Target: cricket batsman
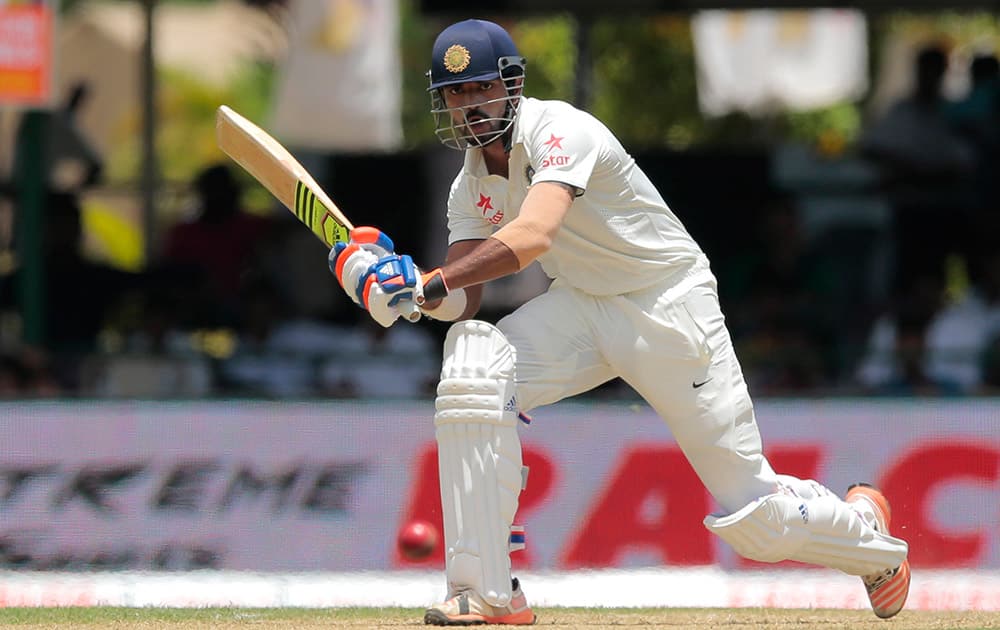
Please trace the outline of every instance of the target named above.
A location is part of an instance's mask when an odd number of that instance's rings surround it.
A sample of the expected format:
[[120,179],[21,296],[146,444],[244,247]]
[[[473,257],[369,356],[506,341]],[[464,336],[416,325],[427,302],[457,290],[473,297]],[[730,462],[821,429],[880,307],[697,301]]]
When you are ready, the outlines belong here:
[[[435,418],[446,556],[447,596],[425,612],[427,625],[532,624],[536,620],[517,579],[512,577],[509,552],[523,545],[523,528],[514,524],[519,494],[527,481],[518,433],[523,412],[584,392],[620,376],[663,418],[697,474],[724,512],[705,516],[704,525],[746,558],[766,562],[790,560],[816,564],[860,576],[876,616],[890,618],[902,609],[911,583],[906,542],[890,534],[890,507],[884,495],[866,483],[852,484],[843,500],[819,483],[776,473],[763,454],[752,402],[720,308],[716,284],[708,259],[631,156],[603,123],[566,102],[537,100],[523,95],[526,63],[508,33],[495,23],[472,19],[444,28],[432,46],[429,92],[440,141],[465,154],[464,164],[451,186],[447,210],[449,243],[444,265],[424,272],[408,256],[395,254],[392,239],[374,228],[355,229],[350,243],[337,245],[330,253],[330,267],[349,296],[383,326],[391,326],[412,299],[428,317],[455,322],[446,336]],[[536,260],[553,280],[549,289],[494,324],[475,320],[485,283],[517,272]]]

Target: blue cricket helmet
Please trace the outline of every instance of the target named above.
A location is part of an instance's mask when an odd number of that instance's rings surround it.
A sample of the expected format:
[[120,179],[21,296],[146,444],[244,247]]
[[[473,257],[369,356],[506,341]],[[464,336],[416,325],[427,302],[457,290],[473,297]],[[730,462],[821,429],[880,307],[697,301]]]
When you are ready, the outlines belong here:
[[525,62],[509,34],[497,24],[485,20],[471,19],[450,25],[438,35],[433,46],[429,91],[456,83],[486,81],[523,75]]

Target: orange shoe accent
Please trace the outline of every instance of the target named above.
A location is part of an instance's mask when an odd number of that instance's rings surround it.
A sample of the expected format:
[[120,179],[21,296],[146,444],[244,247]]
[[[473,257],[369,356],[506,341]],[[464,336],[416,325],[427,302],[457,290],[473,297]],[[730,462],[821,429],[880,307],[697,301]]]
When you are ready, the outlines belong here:
[[486,617],[486,623],[491,624],[516,625],[533,625],[537,619],[531,610],[523,610],[518,612],[507,615],[496,617]]
[[537,619],[529,606],[516,578],[513,583],[512,600],[507,606],[497,607],[488,603],[474,591],[462,591],[441,604],[427,608],[424,619],[426,625],[457,626],[490,624],[505,625],[533,625]]
[[894,616],[904,607],[908,594],[910,582],[910,569],[908,560],[902,563],[886,581],[869,591],[869,595],[873,610],[879,618],[888,618]]
[[[905,604],[910,586],[910,567],[907,559],[900,566],[877,574],[862,576],[874,613],[880,618],[887,619],[901,611]],[[876,518],[878,531],[890,536],[889,527],[891,519],[891,510],[888,502],[881,492],[867,484],[857,484],[849,487],[845,500],[849,503],[865,501],[873,507]]]
[[866,498],[872,503],[875,508],[876,517],[879,521],[879,531],[888,535],[891,518],[891,509],[887,500],[883,494],[871,486],[866,484],[857,484],[849,488],[845,500],[850,503],[862,497]]

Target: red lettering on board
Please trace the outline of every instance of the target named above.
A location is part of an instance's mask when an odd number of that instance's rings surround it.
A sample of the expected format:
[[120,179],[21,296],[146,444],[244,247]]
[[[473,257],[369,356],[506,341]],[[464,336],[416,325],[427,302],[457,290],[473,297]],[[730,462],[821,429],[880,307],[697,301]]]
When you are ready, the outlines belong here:
[[891,503],[892,513],[891,532],[908,541],[910,564],[928,567],[978,566],[989,545],[990,536],[995,536],[995,524],[986,523],[977,531],[970,533],[947,532],[935,523],[931,515],[934,496],[944,485],[960,482],[972,483],[994,488],[1000,476],[1000,453],[998,449],[976,444],[952,442],[927,442],[912,450],[890,466],[879,485]]
[[701,482],[678,447],[641,446],[625,452],[581,526],[572,532],[561,562],[563,568],[616,566],[623,555],[631,551],[651,552],[659,556],[663,563],[690,565],[713,563],[714,557],[709,532],[702,525],[702,519],[709,510],[709,497]]
[[[401,567],[444,567],[445,547],[443,540],[443,521],[441,506],[436,443],[432,442],[426,446],[416,459],[417,465],[410,494],[411,500],[403,514],[399,527],[415,519],[425,520],[436,527],[442,538],[432,554],[426,558],[414,561],[403,557],[392,542],[394,550],[393,565]],[[544,503],[556,480],[556,469],[549,456],[541,449],[528,445],[522,445],[522,463],[529,468],[528,484],[519,497],[518,511],[514,520],[515,524],[525,525],[532,510]],[[533,565],[531,550],[531,526],[525,526],[526,549],[511,554],[512,566],[518,568],[527,568]]]

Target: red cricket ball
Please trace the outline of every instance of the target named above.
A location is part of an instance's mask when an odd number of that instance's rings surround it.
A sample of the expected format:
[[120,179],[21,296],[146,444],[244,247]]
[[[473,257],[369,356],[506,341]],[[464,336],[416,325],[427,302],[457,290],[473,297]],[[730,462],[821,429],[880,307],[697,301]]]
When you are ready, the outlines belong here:
[[437,527],[423,520],[414,520],[406,524],[400,531],[398,537],[398,547],[402,555],[409,560],[422,560],[429,556],[437,546],[439,538]]

